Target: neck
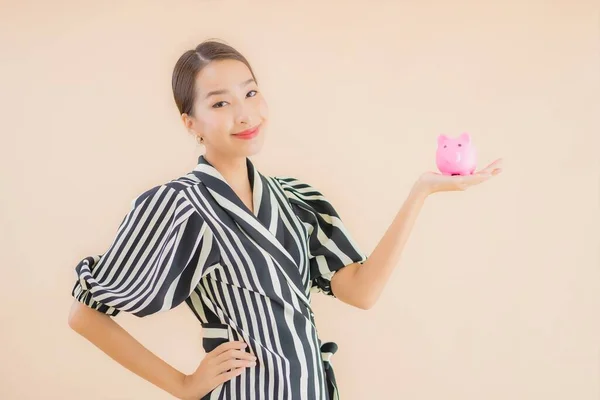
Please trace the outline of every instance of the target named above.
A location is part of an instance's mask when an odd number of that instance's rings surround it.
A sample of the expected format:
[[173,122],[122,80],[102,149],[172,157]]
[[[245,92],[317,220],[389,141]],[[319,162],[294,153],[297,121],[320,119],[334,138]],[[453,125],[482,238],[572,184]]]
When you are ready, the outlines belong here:
[[207,154],[203,156],[223,177],[234,190],[242,190],[246,189],[250,186],[248,178],[248,170],[246,161],[246,157],[219,157]]

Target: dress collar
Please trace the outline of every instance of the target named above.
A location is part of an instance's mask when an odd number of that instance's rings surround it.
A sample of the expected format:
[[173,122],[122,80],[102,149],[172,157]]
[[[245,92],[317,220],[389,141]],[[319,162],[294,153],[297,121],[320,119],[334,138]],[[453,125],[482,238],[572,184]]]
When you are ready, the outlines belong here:
[[284,274],[294,292],[298,295],[299,299],[309,307],[310,302],[305,292],[305,288],[298,264],[282,242],[285,237],[278,234],[280,218],[280,210],[276,190],[271,188],[269,179],[260,174],[248,157],[246,160],[249,181],[252,189],[254,213],[244,204],[222,175],[204,156],[200,156],[197,165],[192,172],[194,173],[206,190],[207,200],[210,203],[214,202],[219,206],[217,211],[214,211],[222,223],[226,225],[229,223],[232,229],[235,225],[246,232],[249,238],[268,254],[272,257],[276,265]]
[[264,190],[264,185],[263,178],[250,159],[246,156],[247,176],[252,190],[253,202],[253,212],[243,203],[220,172],[202,155],[199,156],[197,165],[194,169],[193,172],[206,186],[217,194],[222,196],[233,203],[238,207],[256,217],[258,217],[264,202],[268,199],[268,195]]

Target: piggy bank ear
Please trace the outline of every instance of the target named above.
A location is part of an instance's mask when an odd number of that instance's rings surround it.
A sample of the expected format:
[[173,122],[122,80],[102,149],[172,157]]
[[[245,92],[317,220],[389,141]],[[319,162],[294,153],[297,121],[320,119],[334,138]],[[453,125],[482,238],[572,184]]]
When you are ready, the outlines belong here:
[[472,143],[471,142],[471,138],[469,134],[467,133],[462,133],[460,136],[460,140],[465,143],[468,144]]
[[447,136],[442,134],[443,135],[439,135],[437,141],[438,145],[440,145],[440,146],[445,143],[448,139],[448,137]]

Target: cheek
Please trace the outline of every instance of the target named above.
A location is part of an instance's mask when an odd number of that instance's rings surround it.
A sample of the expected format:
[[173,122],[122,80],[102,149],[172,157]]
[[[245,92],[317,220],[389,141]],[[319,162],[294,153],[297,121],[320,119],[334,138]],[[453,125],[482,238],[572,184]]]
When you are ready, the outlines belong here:
[[269,111],[268,106],[265,100],[263,99],[261,99],[259,106],[259,113],[262,119],[266,121],[268,118]]
[[223,112],[206,112],[202,117],[202,122],[203,130],[209,135],[218,135],[224,131],[229,131],[231,128],[231,118]]

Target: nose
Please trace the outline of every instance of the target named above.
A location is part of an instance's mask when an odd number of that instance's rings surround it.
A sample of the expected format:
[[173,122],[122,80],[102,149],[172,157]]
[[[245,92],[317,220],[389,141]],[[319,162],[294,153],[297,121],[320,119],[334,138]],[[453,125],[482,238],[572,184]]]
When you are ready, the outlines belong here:
[[455,163],[460,163],[462,158],[462,154],[459,152],[450,152],[446,154],[445,159],[448,161],[446,162]]
[[241,104],[237,107],[236,114],[236,124],[245,125],[250,125],[250,120],[251,120],[249,111],[247,107],[246,107],[242,104]]

